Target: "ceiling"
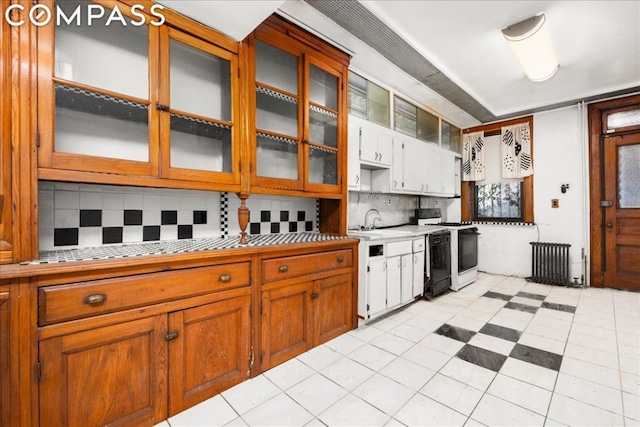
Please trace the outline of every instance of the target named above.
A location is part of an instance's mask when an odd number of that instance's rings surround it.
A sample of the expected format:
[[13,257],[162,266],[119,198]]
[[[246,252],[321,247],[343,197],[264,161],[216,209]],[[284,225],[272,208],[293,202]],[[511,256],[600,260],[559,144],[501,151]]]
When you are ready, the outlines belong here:
[[[352,54],[351,69],[400,93],[410,96],[413,101],[429,107],[459,126],[466,127],[595,99],[640,92],[640,1],[401,1],[314,0],[262,1],[235,1],[163,0],[163,4],[235,38],[240,41],[271,13],[276,12],[332,42]],[[500,29],[542,12],[546,13],[548,30],[561,68],[550,80],[539,83],[529,82]]]

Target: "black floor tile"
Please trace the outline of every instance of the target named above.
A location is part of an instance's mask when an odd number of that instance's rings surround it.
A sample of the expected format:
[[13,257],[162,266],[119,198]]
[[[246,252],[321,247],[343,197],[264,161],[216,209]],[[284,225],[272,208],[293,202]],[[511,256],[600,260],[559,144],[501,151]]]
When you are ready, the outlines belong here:
[[461,359],[466,361],[493,371],[498,372],[506,360],[507,356],[481,348],[467,344],[458,352],[456,356]]
[[562,362],[563,356],[543,350],[538,349],[520,344],[516,344],[509,356],[517,359],[534,364],[539,366],[557,371],[559,371]]
[[518,341],[522,333],[522,332],[514,329],[508,328],[498,325],[487,323],[478,332],[481,333],[514,342]]
[[538,307],[512,302],[508,302],[504,307],[505,308],[521,311],[530,313],[534,314],[538,311]]
[[542,305],[543,308],[551,309],[570,313],[575,313],[576,307],[571,306],[567,305],[557,304],[555,303],[543,302]]
[[466,343],[476,334],[476,332],[446,324],[443,324],[439,329],[435,331],[438,334],[460,341]]
[[516,295],[516,296],[526,298],[535,300],[544,301],[546,297],[545,295],[542,295],[524,292],[518,292]]
[[496,299],[500,299],[506,301],[510,301],[513,297],[512,295],[508,295],[495,292],[488,291],[482,296]]

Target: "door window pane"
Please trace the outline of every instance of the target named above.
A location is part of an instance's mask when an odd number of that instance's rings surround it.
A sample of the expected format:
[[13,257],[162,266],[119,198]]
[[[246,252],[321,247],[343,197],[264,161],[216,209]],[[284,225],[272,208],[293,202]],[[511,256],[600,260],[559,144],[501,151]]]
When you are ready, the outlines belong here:
[[219,172],[232,172],[231,139],[231,127],[171,114],[171,147],[170,162],[172,167]]
[[368,110],[367,101],[367,80],[357,74],[350,72],[349,75],[349,89],[348,93],[349,105],[349,113],[361,118],[367,119]]
[[640,110],[631,110],[629,111],[624,111],[611,114],[607,116],[607,129],[609,130],[633,126],[640,126]]
[[316,143],[331,147],[337,147],[337,115],[331,112],[314,106],[310,106],[309,116],[310,132],[310,141]]
[[368,82],[367,89],[368,87],[368,96],[369,100],[368,105],[368,116],[369,120],[387,127],[390,125],[390,100],[389,91],[388,91],[373,83]]
[[421,109],[417,109],[417,136],[419,139],[435,143],[437,144],[439,141],[439,118]]
[[337,185],[337,155],[335,151],[327,150],[314,146],[309,146],[309,182],[313,183]]
[[106,10],[104,16],[88,25],[86,12],[87,2],[65,1],[56,1],[56,5],[69,17],[78,8],[82,9],[80,26],[74,20],[71,25],[58,25],[55,30],[55,75],[60,78],[144,99],[149,99],[148,78],[148,31],[147,26],[122,25],[121,21],[115,20],[105,25],[111,10]]
[[319,68],[312,65],[310,67],[309,92],[309,100],[312,102],[333,110],[337,110],[337,93],[338,79],[335,75],[330,74]]
[[298,180],[298,146],[297,141],[274,137],[269,135],[261,134],[257,134],[257,174],[264,177],[281,178],[285,179]]
[[231,101],[230,62],[226,60],[171,39],[170,46],[170,88],[171,98],[170,105],[172,109],[195,114],[224,121],[231,121]]
[[298,94],[298,58],[284,51],[269,45],[260,41],[256,41],[256,81],[282,90],[292,94]]
[[407,135],[414,137],[417,137],[416,124],[417,126],[416,108],[415,106],[395,96],[394,103],[394,118],[395,130]]
[[298,136],[298,99],[261,87],[257,87],[256,99],[257,107],[256,113],[257,127],[259,129],[296,137]]
[[640,208],[640,144],[636,145],[632,145],[622,146],[618,148],[618,206],[621,208]]

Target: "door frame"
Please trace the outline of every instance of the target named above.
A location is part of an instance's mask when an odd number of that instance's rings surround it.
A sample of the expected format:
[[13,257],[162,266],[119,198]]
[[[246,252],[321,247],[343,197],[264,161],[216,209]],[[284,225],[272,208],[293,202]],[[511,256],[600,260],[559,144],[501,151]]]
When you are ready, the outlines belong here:
[[589,181],[590,233],[590,287],[604,287],[604,254],[605,248],[603,223],[604,219],[603,208],[599,204],[603,194],[604,178],[603,161],[604,163],[603,142],[604,135],[610,136],[628,133],[628,130],[618,132],[606,133],[604,119],[608,112],[635,105],[640,105],[640,95],[635,95],[589,104],[588,113],[589,163],[590,175]]

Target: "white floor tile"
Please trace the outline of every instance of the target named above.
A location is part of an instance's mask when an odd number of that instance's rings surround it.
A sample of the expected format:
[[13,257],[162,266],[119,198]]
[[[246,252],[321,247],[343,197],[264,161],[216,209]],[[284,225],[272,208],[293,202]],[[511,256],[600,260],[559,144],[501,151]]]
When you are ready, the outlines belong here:
[[419,342],[432,332],[428,330],[423,328],[421,328],[412,325],[407,322],[389,331],[389,333],[415,343]]
[[370,344],[366,344],[348,355],[349,358],[375,371],[378,371],[391,362],[397,357],[395,355]]
[[450,319],[447,323],[451,325],[473,331],[478,331],[488,322],[475,319],[459,314]]
[[487,425],[494,426],[543,426],[545,418],[540,415],[514,404],[498,398],[489,394],[485,394],[472,414],[473,419],[477,420]]
[[407,321],[402,325],[409,325],[420,329],[425,331],[429,333],[434,331],[440,327],[445,322],[428,316],[429,313],[424,313]]
[[154,427],[171,427],[169,423],[165,420],[153,426]]
[[607,338],[602,338],[583,334],[576,332],[572,330],[569,335],[567,342],[589,348],[614,354],[617,354],[617,344],[612,332],[612,336]]
[[381,374],[376,374],[355,389],[352,393],[392,417],[415,393],[415,391]]
[[619,390],[621,389],[619,371],[568,357],[564,357],[561,365],[560,372],[613,388]]
[[319,374],[315,374],[300,383],[289,389],[286,393],[304,408],[311,413],[316,416],[321,413],[340,399],[349,393],[348,391],[339,386],[327,378]]
[[358,328],[348,332],[348,336],[349,335],[360,340],[364,342],[368,342],[373,339],[385,333],[386,332],[369,325],[363,325],[358,327]]
[[240,417],[239,417],[224,425],[226,427],[248,427],[248,424]]
[[539,324],[532,321],[529,324],[525,332],[544,337],[564,342],[566,342],[569,333],[569,329],[562,329],[545,325]]
[[554,393],[549,410],[548,417],[558,421],[567,425],[588,426],[600,427],[605,426],[623,426],[623,419],[621,416],[585,403],[580,402],[562,395]]
[[530,321],[528,320],[520,320],[500,314],[498,314],[491,319],[489,323],[509,328],[520,331],[524,331],[527,327]]
[[351,359],[347,358],[342,358],[323,369],[320,373],[347,390],[350,391],[375,374],[376,372]]
[[563,341],[559,341],[554,339],[548,338],[525,331],[521,336],[518,342],[520,344],[554,353],[556,354],[563,355],[566,343]]
[[550,391],[522,381],[500,374],[498,374],[488,389],[487,393],[505,400],[541,415],[546,416],[552,394]]
[[572,343],[567,343],[565,350],[565,356],[613,369],[618,369],[619,367],[618,358],[616,354],[602,351],[579,345]]
[[456,354],[463,346],[464,348],[465,343],[439,334],[432,333],[422,340],[419,344],[452,356]]
[[452,356],[418,344],[401,355],[402,358],[409,360],[433,371],[437,371],[445,365],[450,360]]
[[406,339],[391,333],[387,333],[376,338],[369,343],[374,346],[375,346],[395,355],[399,355],[403,353],[415,345],[415,342]]
[[384,425],[391,417],[351,393],[349,394],[318,416],[319,420],[328,426],[373,426]]
[[467,417],[423,395],[418,393],[411,398],[404,407],[397,412],[394,418],[407,426],[462,426],[466,421]]
[[516,343],[511,341],[509,341],[492,336],[479,333],[472,337],[468,344],[508,356],[511,352]]
[[423,366],[400,357],[396,359],[380,370],[379,373],[415,391],[419,390],[431,378],[435,375],[435,371],[429,369]]
[[501,374],[529,383],[548,390],[553,390],[557,376],[557,372],[550,369],[545,368],[526,362],[516,359],[508,358],[503,365],[500,371]]
[[621,379],[622,391],[633,394],[640,395],[640,376],[629,374],[621,371]]
[[532,299],[524,297],[515,296],[509,301],[512,302],[517,303],[529,306],[538,307],[542,305],[543,301],[539,300]]
[[640,421],[640,396],[628,393],[623,393],[624,416],[633,420]]
[[640,375],[640,365],[639,361],[640,357],[640,351],[633,357],[629,357],[621,355],[619,357],[619,366],[621,371],[627,373],[634,375]]
[[365,342],[349,334],[343,334],[338,337],[331,340],[325,343],[325,347],[326,346],[344,355],[348,354],[365,344]]
[[375,321],[370,323],[370,325],[376,328],[386,332],[398,326],[403,322],[398,321],[388,317]]
[[491,319],[495,313],[479,310],[471,308],[467,308],[460,314],[467,318],[473,319],[479,321],[483,323],[484,326],[487,322]]
[[282,390],[285,390],[307,378],[314,374],[316,372],[305,364],[300,361],[296,358],[294,358],[263,373],[267,378]]
[[238,417],[239,414],[234,411],[230,405],[219,395],[217,395],[169,418],[168,421],[171,427],[181,427],[223,425],[228,423]]
[[222,397],[226,400],[239,415],[241,415],[258,405],[273,397],[279,393],[281,390],[264,376],[262,375],[248,380],[222,393]]
[[483,392],[446,376],[437,373],[420,391],[422,394],[463,414],[469,416],[476,406],[483,394]]
[[318,371],[329,365],[342,357],[342,354],[324,345],[312,349],[309,351],[302,354],[297,357],[301,362]]
[[544,317],[548,317],[560,320],[568,321],[572,321],[574,314],[572,313],[541,307],[535,314]]
[[242,418],[250,426],[301,426],[313,420],[314,416],[285,394],[281,393],[244,414]]
[[586,403],[617,414],[623,415],[622,397],[620,391],[589,381],[570,375],[565,374],[561,372],[559,375],[554,392],[584,403]]
[[548,316],[540,315],[535,314],[529,325],[546,326],[546,327],[566,331],[568,332],[571,328],[572,324],[571,320],[560,320]]
[[444,366],[440,371],[441,374],[449,377],[482,391],[485,391],[496,375],[496,373],[490,370],[462,360],[458,358],[454,357],[451,361]]
[[507,302],[502,300],[486,297],[482,297],[475,301],[474,303],[470,304],[468,308],[473,310],[480,311],[495,315],[498,311],[502,309]]

